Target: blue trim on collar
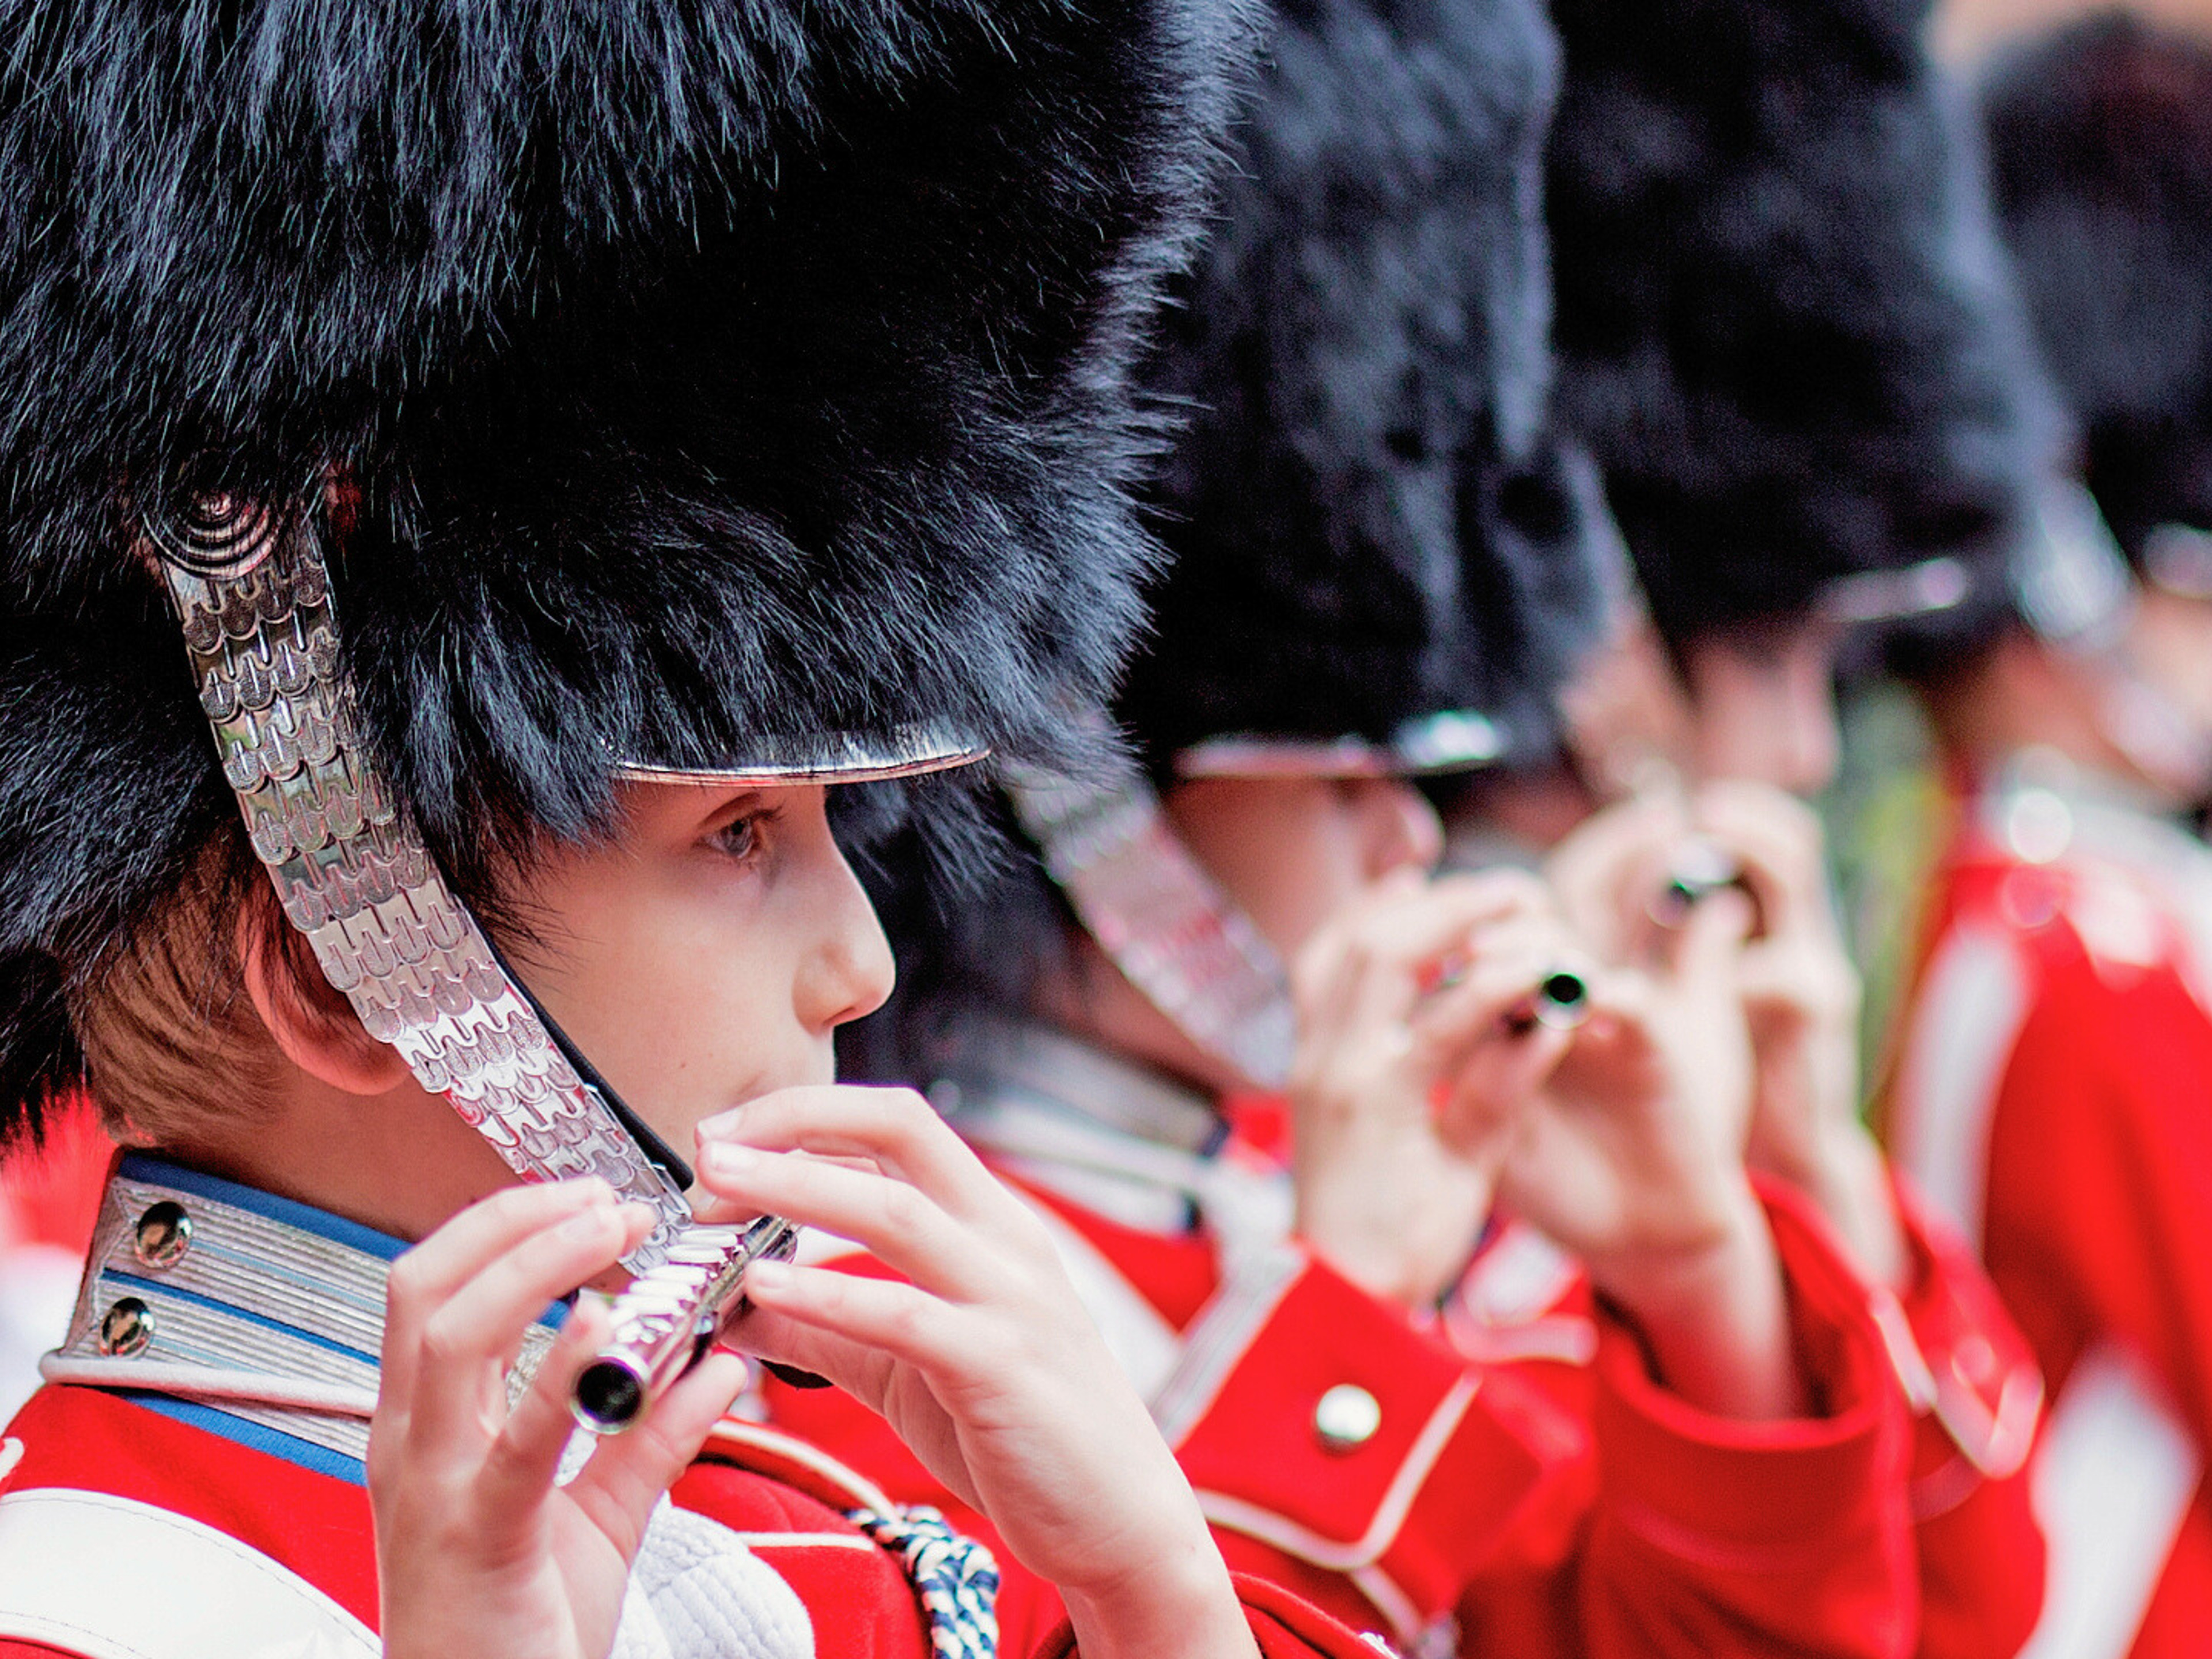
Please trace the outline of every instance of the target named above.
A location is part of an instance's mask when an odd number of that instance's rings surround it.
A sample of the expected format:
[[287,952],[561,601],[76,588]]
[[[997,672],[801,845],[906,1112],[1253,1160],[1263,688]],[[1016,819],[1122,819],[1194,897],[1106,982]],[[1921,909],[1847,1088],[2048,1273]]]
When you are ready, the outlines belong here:
[[[183,1166],[148,1152],[131,1152],[121,1159],[116,1173],[123,1178],[165,1186],[235,1207],[391,1262],[413,1247],[407,1242],[319,1208]],[[558,1331],[571,1310],[568,1301],[556,1301],[535,1322]],[[161,1285],[165,1293],[178,1294],[171,1286]],[[229,1304],[214,1304],[238,1313]]]
[[126,1178],[167,1186],[242,1209],[391,1262],[411,1247],[407,1242],[320,1209],[185,1167],[152,1155],[133,1152],[123,1158],[118,1172]]
[[376,1365],[381,1358],[377,1352],[367,1352],[327,1338],[305,1328],[264,1315],[238,1304],[227,1302],[156,1279],[110,1268],[100,1274],[103,1281],[153,1291],[174,1300],[202,1307],[254,1324],[335,1353]]
[[366,1487],[365,1466],[361,1462],[311,1443],[231,1414],[207,1403],[137,1389],[106,1390],[155,1413],[312,1471]]

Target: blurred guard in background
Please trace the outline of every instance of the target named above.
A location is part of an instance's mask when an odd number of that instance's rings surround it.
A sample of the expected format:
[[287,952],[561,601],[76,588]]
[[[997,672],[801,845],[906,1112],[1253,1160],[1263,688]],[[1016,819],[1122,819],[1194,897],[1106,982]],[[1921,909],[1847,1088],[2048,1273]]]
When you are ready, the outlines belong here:
[[2039,1355],[2054,1395],[2036,1480],[2051,1547],[2051,1589],[2038,1655],[2199,1654],[2212,1625],[2212,1503],[2203,1479],[2212,1425],[2212,860],[2179,822],[2212,786],[2212,53],[2127,21],[2081,23],[1997,64],[1985,89],[1985,112],[2001,211],[2047,359],[2081,420],[2086,476],[2118,538],[2081,513],[1985,581],[1946,628],[1913,629],[1894,652],[1921,688],[1953,783],[1951,830],[1925,906],[1915,989],[1896,1043],[1888,1124],[1895,1155],[1975,1243]]
[[[1745,913],[1723,899],[1686,930],[1681,961],[1591,984],[1583,1025],[1538,989],[1577,956],[1535,883],[1518,871],[1431,883],[1441,827],[1414,781],[1552,751],[1558,680],[1620,604],[1620,557],[1582,462],[1546,426],[1547,288],[1539,166],[1558,65],[1552,32],[1530,0],[1317,0],[1285,8],[1226,215],[1176,322],[1158,383],[1193,406],[1158,490],[1163,532],[1180,556],[1158,592],[1157,635],[1118,702],[1143,768],[1109,791],[1031,776],[1009,805],[1031,843],[988,906],[933,913],[906,866],[889,872],[903,990],[872,1031],[873,1067],[918,1082],[1036,1206],[1183,1462],[1230,1557],[1425,1655],[1898,1654],[1913,1627],[1902,1461],[1906,1410],[1862,1289],[1793,1200],[1755,1195],[1740,1159],[1750,1054],[1729,975]],[[1589,1259],[1613,1311],[1579,1328],[1586,1367],[1565,1381],[1462,1350],[1439,1315],[1502,1189]],[[770,1408],[908,1494],[945,1496],[852,1401],[770,1386]],[[1238,1095],[1286,1091],[1292,1135],[1288,1179],[1230,1132]]]
[[[1913,1492],[1922,1577],[1923,1653],[1997,1656],[2014,1650],[2036,1617],[2039,1550],[2021,1476],[2040,1392],[2026,1347],[1962,1243],[1899,1193],[1859,1115],[1856,977],[1832,912],[1818,820],[1793,795],[1818,791],[1837,763],[1832,676],[1851,629],[1895,612],[1943,615],[2045,510],[2053,422],[1997,246],[1965,110],[1951,106],[1919,43],[1922,8],[1857,3],[1647,5],[1565,0],[1556,8],[1568,69],[1548,168],[1563,414],[1596,454],[1650,615],[1627,617],[1575,678],[1569,749],[1551,766],[1502,768],[1478,780],[1454,813],[1454,861],[1470,867],[1558,848],[1549,869],[1569,912],[1601,955],[1632,962],[1666,950],[1687,895],[1717,881],[1747,891],[1759,911],[1739,980],[1758,1060],[1747,1150],[1755,1164],[1813,1198],[1867,1280],[1919,1412]],[[1522,1346],[1571,1327],[1576,1282],[1568,1263],[1541,1271],[1542,1243],[1515,1228],[1498,1236],[1462,1288],[1458,1317],[1486,1344]]]

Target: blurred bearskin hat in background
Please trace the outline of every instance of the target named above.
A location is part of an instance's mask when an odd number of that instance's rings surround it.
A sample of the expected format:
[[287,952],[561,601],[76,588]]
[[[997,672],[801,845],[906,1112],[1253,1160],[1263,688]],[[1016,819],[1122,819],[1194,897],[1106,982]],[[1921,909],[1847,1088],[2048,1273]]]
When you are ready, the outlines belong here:
[[2212,593],[2212,47],[2117,13],[2078,22],[1998,60],[1984,88],[1984,112],[1998,208],[2046,361],[2083,428],[2085,477],[2129,558],[2148,574]]
[[239,824],[159,582],[134,556],[134,517],[174,490],[286,504],[316,501],[334,470],[357,501],[331,561],[368,746],[462,895],[479,897],[488,848],[538,830],[574,836],[604,822],[617,757],[698,766],[830,732],[863,748],[935,721],[1016,756],[1064,757],[1085,741],[1065,710],[1103,696],[1137,611],[1132,580],[1152,554],[1127,499],[1138,460],[1158,441],[1127,374],[1159,276],[1183,254],[1256,22],[1238,0],[966,0],[681,8],[648,0],[170,4],[81,0],[15,11],[0,31],[0,1127],[79,1069],[65,1006],[214,835]]
[[[1150,499],[1176,561],[1153,593],[1156,626],[1114,708],[1154,780],[1224,773],[1420,773],[1481,765],[1555,741],[1551,694],[1622,587],[1621,556],[1587,459],[1549,423],[1548,268],[1540,211],[1540,151],[1557,86],[1557,44],[1537,0],[1296,0],[1280,8],[1258,100],[1232,133],[1240,162],[1195,273],[1180,285],[1149,384],[1188,417]],[[841,1036],[841,1053],[870,1075],[926,1078],[935,1042],[969,1014],[1021,1011],[1073,920],[1030,845],[1018,842],[1013,867],[986,906],[934,902],[905,860],[886,859],[875,887],[902,968],[892,1008]],[[1218,930],[1197,888],[1156,839],[1121,872],[1138,889],[1158,881],[1135,908],[1190,923],[1131,948],[1162,958]]]
[[1602,583],[1580,565],[1601,555],[1586,464],[1548,428],[1550,269],[1541,228],[1540,152],[1557,88],[1557,47],[1537,0],[1301,0],[1282,8],[1262,97],[1237,132],[1242,162],[1199,270],[1171,313],[1153,385],[1188,409],[1188,422],[1152,492],[1161,533],[1176,558],[1154,593],[1154,638],[1134,661],[1118,711],[1160,776],[1195,745],[1222,738],[1367,745],[1377,768],[1419,770],[1481,763],[1552,741],[1551,691],[1596,621]]
[[1944,558],[1988,559],[2015,536],[2054,443],[2054,414],[2040,394],[1995,246],[1970,129],[1924,54],[1922,0],[1558,0],[1567,75],[1548,164],[1562,415],[1591,445],[1661,630],[1677,645],[1700,632],[1806,613],[1838,579]]

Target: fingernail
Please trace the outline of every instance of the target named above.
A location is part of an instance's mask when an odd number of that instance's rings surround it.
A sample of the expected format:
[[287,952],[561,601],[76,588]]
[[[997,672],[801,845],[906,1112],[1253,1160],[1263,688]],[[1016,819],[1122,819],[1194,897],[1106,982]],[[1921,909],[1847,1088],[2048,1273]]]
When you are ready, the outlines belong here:
[[702,1146],[710,1140],[726,1137],[734,1133],[744,1110],[742,1106],[729,1109],[702,1121],[695,1128],[695,1140]]
[[717,1142],[703,1149],[702,1162],[704,1168],[712,1173],[729,1176],[738,1176],[755,1170],[759,1163],[759,1155],[752,1149],[739,1145]]
[[595,1205],[563,1221],[556,1231],[556,1237],[563,1241],[582,1242],[604,1236],[616,1213],[602,1204]]
[[791,1284],[790,1269],[787,1264],[775,1261],[762,1260],[749,1263],[745,1270],[745,1288],[749,1291],[766,1291],[772,1294]]

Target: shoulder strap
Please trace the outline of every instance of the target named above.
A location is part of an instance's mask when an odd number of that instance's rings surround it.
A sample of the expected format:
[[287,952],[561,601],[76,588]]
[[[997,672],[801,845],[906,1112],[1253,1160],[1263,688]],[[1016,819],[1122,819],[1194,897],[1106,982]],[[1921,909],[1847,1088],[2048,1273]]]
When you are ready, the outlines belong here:
[[378,1659],[382,1647],[376,1635],[325,1593],[258,1550],[203,1522],[130,1498],[74,1488],[37,1488],[0,1495],[0,1635],[42,1642],[90,1659],[234,1659],[242,1653],[297,1654],[303,1659]]

